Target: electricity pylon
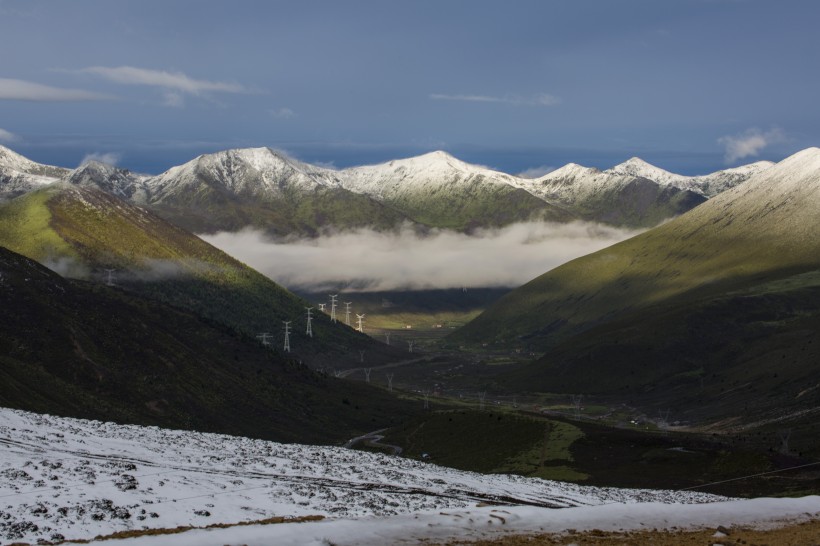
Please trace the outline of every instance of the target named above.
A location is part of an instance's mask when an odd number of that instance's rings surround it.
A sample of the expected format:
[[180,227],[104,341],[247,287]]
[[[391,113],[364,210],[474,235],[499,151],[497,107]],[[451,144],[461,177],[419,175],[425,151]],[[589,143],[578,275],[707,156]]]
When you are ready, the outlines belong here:
[[285,329],[284,347],[283,348],[284,351],[289,353],[291,351],[290,342],[289,335],[290,337],[290,327],[291,321],[283,321]]
[[115,269],[105,269],[107,276],[106,285],[109,286],[114,286],[113,277],[113,273],[117,270]]
[[307,312],[307,320],[306,335],[310,337],[313,337],[312,328],[312,315],[311,313],[313,308],[312,307],[308,307],[306,308]]
[[331,322],[335,323],[336,321],[337,323],[336,316],[336,299],[338,298],[338,294],[336,295],[331,295],[329,296],[331,301],[331,310],[330,314]]

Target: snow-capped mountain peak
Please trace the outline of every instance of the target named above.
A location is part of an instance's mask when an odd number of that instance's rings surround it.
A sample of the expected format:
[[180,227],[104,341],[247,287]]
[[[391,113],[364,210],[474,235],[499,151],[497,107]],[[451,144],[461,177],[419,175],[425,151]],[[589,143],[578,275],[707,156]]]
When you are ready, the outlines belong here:
[[67,171],[66,169],[38,163],[31,160],[15,152],[10,149],[0,145],[0,168],[7,171],[9,170],[21,173],[57,178]]
[[279,195],[285,190],[312,191],[319,187],[337,185],[335,171],[314,166],[294,159],[281,152],[266,147],[256,148],[232,149],[199,156],[195,159],[150,179],[146,182],[152,195],[152,201],[161,203],[168,195],[181,192],[185,189],[204,185],[221,188],[232,193],[260,197],[269,197]]
[[535,180],[540,181],[573,178],[581,176],[593,176],[599,174],[600,172],[597,168],[584,166],[576,163],[568,163],[562,167],[544,175]]
[[67,173],[67,169],[37,163],[5,147],[0,144],[0,200],[9,199],[37,189],[55,182]]
[[637,157],[632,158],[609,169],[603,172],[621,175],[626,175],[636,177],[646,178],[662,185],[679,187],[680,183],[687,181],[689,177],[672,173],[651,164]]

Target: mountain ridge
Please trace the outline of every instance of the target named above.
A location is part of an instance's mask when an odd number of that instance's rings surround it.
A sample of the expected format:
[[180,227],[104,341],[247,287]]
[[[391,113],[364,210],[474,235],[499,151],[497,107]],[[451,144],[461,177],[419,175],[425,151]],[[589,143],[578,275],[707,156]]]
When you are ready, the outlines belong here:
[[[232,149],[199,156],[155,176],[136,175],[126,170],[91,162],[70,171],[42,165],[40,179],[5,166],[5,180],[0,171],[0,199],[14,197],[61,179],[80,184],[91,184],[154,210],[162,216],[190,230],[209,233],[255,227],[279,236],[296,233],[314,235],[328,229],[393,229],[409,223],[419,228],[449,228],[467,232],[476,227],[497,227],[521,221],[542,220],[563,222],[582,219],[629,227],[650,227],[685,211],[771,166],[765,161],[695,177],[673,174],[635,157],[604,171],[571,163],[537,179],[526,179],[460,160],[441,150],[407,158],[336,170],[301,162],[278,150],[262,147]],[[9,165],[37,170],[36,164],[8,150]]]

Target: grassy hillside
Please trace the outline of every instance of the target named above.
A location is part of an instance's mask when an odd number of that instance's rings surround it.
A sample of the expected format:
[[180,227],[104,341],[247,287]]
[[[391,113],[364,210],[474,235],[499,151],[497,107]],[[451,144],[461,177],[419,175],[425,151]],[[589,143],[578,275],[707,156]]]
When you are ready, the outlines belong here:
[[409,405],[379,390],[317,374],[297,362],[260,346],[256,339],[182,310],[136,297],[123,290],[80,281],[69,281],[32,261],[0,247],[0,405],[61,415],[201,430],[288,441],[317,442],[341,441],[357,433],[397,423],[410,414]]
[[816,415],[810,409],[820,404],[820,371],[816,368],[820,359],[820,272],[813,272],[700,301],[652,307],[599,326],[555,346],[537,361],[508,375],[504,381],[508,388],[570,393],[611,394],[639,403],[653,415],[657,410],[669,411],[673,419],[697,425],[719,421],[729,428],[774,420],[785,422],[816,421]]
[[668,219],[684,213],[705,201],[704,197],[689,191],[682,191],[672,187],[662,186],[643,178],[636,178],[627,185],[593,195],[569,208],[585,220],[600,222],[607,224],[632,228],[653,227]]
[[356,364],[359,349],[366,349],[374,359],[391,359],[395,354],[393,350],[341,324],[331,324],[325,315],[315,314],[314,337],[306,337],[305,307],[310,305],[260,274],[198,238],[144,210],[97,189],[76,187],[59,184],[21,197],[0,206],[0,245],[73,276],[102,283],[106,278],[105,269],[115,269],[115,283],[122,288],[186,309],[252,336],[269,331],[278,346],[283,344],[282,321],[292,321],[291,345],[295,354],[312,365],[325,365],[332,362],[337,367]]
[[626,241],[560,266],[508,294],[453,337],[457,341],[478,342],[487,341],[506,345],[521,344],[544,350],[563,339],[626,314],[655,305],[672,305],[704,299],[820,269],[820,181],[820,150],[810,149],[792,157],[669,222]]
[[522,189],[485,184],[479,179],[474,181],[467,187],[451,189],[445,184],[432,193],[419,193],[407,192],[385,200],[386,205],[396,209],[414,221],[430,227],[451,229],[461,231],[484,227],[499,227],[518,222],[538,220],[560,222],[566,222],[576,219],[576,215],[561,208],[545,202]]
[[235,231],[246,228],[256,228],[274,235],[316,235],[327,229],[351,229],[366,227],[380,230],[395,228],[408,221],[406,216],[367,197],[338,188],[320,188],[308,193],[294,190],[277,198],[262,199],[232,194],[219,190],[220,186],[202,185],[195,192],[181,193],[149,206],[155,213],[177,225],[196,233],[214,233],[220,231]]

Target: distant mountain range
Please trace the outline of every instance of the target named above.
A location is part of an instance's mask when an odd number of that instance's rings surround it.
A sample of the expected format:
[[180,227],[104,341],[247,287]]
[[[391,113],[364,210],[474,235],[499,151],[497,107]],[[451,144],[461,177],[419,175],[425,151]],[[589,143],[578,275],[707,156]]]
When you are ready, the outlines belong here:
[[195,232],[232,231],[251,226],[277,235],[314,234],[330,229],[352,229],[366,227],[382,230],[410,224],[419,229],[446,228],[464,231],[485,227],[497,227],[530,220],[561,222],[587,220],[628,227],[649,227],[680,214],[772,165],[764,161],[695,178],[670,173],[635,158],[605,171],[570,164],[538,179],[525,179],[467,163],[440,151],[376,165],[334,170],[303,163],[269,148],[238,149],[203,155],[154,177],[142,175],[93,161],[73,170],[37,164],[0,146],[0,200],[9,199],[59,181],[84,186],[94,186],[151,209],[180,226]]

